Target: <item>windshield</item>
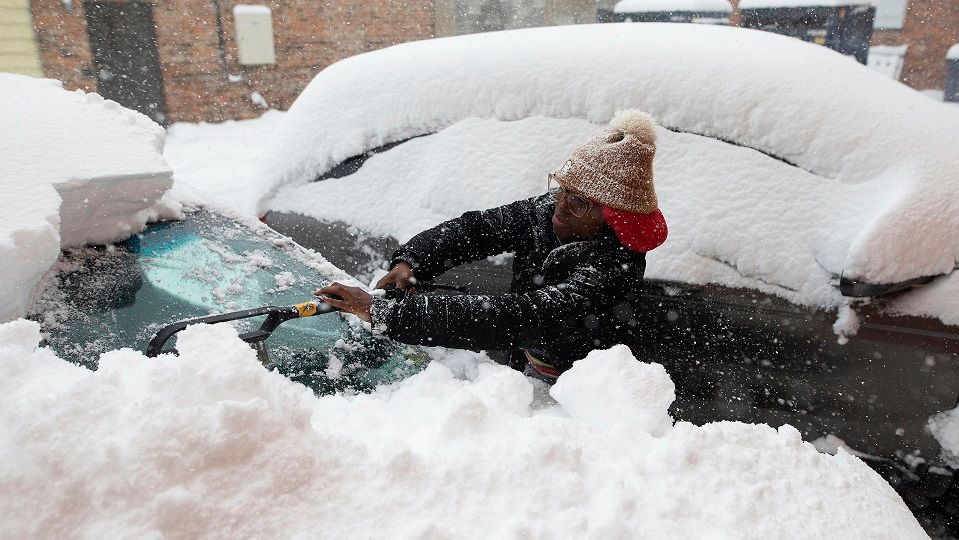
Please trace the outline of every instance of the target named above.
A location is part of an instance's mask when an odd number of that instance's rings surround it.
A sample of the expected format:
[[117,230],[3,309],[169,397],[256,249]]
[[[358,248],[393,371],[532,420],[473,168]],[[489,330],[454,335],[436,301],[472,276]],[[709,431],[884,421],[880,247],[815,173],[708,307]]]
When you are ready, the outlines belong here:
[[[64,358],[94,368],[99,353],[125,347],[144,350],[151,337],[160,329],[174,321],[269,305],[284,306],[312,299],[312,291],[331,280],[309,265],[308,255],[297,246],[268,231],[257,231],[211,212],[197,212],[183,221],[160,223],[122,243],[105,247],[87,247],[64,251],[51,281],[35,308],[34,318],[43,323],[49,345]],[[409,375],[422,364],[423,354],[352,325],[341,316],[334,313],[286,322],[270,338],[260,356],[264,363],[322,393],[345,388],[364,389]],[[263,316],[234,323],[241,333],[259,327]]]

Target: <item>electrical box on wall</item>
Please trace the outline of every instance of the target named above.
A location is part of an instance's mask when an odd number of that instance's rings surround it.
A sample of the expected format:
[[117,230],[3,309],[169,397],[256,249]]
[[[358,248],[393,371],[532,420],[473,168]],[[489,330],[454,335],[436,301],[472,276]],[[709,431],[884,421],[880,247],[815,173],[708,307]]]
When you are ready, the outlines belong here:
[[238,60],[241,65],[251,65],[274,64],[275,60],[271,11],[269,7],[261,5],[245,5],[241,4],[234,6],[233,11],[235,26],[235,34],[238,50]]

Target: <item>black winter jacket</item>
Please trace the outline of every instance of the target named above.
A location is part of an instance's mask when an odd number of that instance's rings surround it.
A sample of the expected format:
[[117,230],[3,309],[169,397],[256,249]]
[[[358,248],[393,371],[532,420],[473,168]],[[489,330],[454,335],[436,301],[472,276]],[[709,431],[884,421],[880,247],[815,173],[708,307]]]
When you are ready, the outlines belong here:
[[537,348],[549,354],[549,362],[562,372],[593,349],[606,348],[618,343],[632,343],[635,330],[632,315],[639,302],[645,267],[645,254],[631,251],[620,243],[609,228],[598,238],[561,244],[553,232],[551,219],[555,205],[551,196],[545,195],[482,211],[473,211],[418,234],[393,255],[393,264],[406,260],[419,280],[429,280],[460,264],[507,252],[515,252],[510,293],[501,295],[434,296],[419,294],[407,294],[398,299],[374,298],[371,313],[374,328],[403,343],[479,350],[518,350],[522,348]]

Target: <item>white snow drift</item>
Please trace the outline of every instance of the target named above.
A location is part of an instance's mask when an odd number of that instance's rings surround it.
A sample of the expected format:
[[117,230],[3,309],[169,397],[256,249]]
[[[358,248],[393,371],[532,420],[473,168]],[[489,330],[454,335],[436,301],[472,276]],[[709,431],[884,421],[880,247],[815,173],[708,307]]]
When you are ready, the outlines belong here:
[[[544,191],[546,173],[561,165],[572,147],[603,125],[618,108],[637,107],[650,111],[664,126],[687,134],[661,132],[655,179],[671,234],[666,244],[649,255],[650,277],[753,287],[805,304],[835,307],[844,302],[831,284],[839,274],[879,283],[953,272],[959,251],[959,154],[954,151],[959,125],[943,114],[941,105],[826,48],[769,33],[735,28],[662,24],[606,25],[521,30],[410,43],[346,59],[319,73],[282,120],[273,150],[262,168],[266,192],[280,187],[277,197],[263,206],[349,222],[404,240],[415,231],[469,209],[498,204]],[[340,180],[303,185],[334,165],[377,146],[427,133],[438,134],[411,141],[370,159],[358,173]],[[945,322],[959,323],[959,307],[934,300],[914,302],[913,311],[940,316]]]
[[[103,354],[96,373],[61,361],[48,349],[36,347],[41,335],[35,322],[17,321],[0,327],[0,426],[0,536],[7,538],[76,537],[298,537],[617,538],[781,538],[785,537],[926,538],[921,528],[891,487],[859,460],[841,451],[835,456],[820,454],[793,429],[724,422],[699,427],[683,422],[673,425],[665,410],[673,397],[672,383],[660,366],[639,363],[622,347],[595,352],[563,376],[552,391],[559,405],[531,409],[535,389],[519,372],[460,353],[435,362],[413,378],[369,395],[316,397],[304,387],[263,369],[254,352],[226,325],[186,329],[177,345],[182,355],[148,359],[130,349]],[[472,362],[473,381],[459,380],[445,363],[461,368]]]
[[125,238],[141,230],[147,220],[175,210],[173,202],[157,202],[172,184],[172,172],[161,157],[164,135],[162,128],[141,114],[124,108],[95,94],[64,91],[60,82],[0,73],[0,145],[3,149],[3,171],[0,177],[0,193],[3,205],[0,215],[0,256],[7,270],[0,286],[0,321],[23,315],[24,305],[34,285],[56,259],[61,247],[110,242]]

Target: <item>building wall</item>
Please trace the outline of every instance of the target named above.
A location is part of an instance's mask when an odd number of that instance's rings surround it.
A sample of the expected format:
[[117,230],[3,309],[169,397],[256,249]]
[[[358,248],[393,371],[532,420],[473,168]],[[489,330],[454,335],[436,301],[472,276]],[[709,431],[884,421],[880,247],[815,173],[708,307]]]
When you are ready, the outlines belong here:
[[42,71],[36,39],[34,32],[30,7],[28,0],[0,0],[0,71],[35,76],[42,76]]
[[[262,110],[251,97],[254,91],[263,96],[270,107],[286,109],[317,72],[340,59],[396,43],[431,37],[433,33],[433,5],[419,2],[393,2],[389,0],[318,2],[310,0],[146,0],[152,5],[169,121],[216,121],[257,116]],[[64,80],[67,87],[95,91],[96,86],[82,0],[73,0],[72,10],[61,0],[33,0],[32,4],[44,71],[47,76]],[[269,6],[272,11],[276,64],[242,67],[238,62],[232,9],[235,4],[254,4]]]
[[872,43],[879,45],[908,45],[901,78],[903,82],[916,89],[943,89],[947,66],[945,56],[951,45],[959,42],[959,0],[909,0],[904,23],[902,30],[875,30]]

